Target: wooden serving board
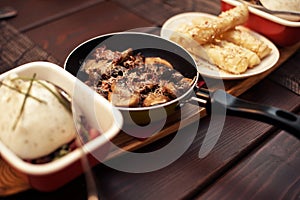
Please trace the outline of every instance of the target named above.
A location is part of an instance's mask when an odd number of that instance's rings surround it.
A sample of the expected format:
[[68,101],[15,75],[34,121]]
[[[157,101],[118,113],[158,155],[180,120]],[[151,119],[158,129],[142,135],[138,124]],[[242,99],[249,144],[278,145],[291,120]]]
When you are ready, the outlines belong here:
[[[206,116],[205,108],[195,109],[195,105],[187,104],[187,108],[181,113],[181,117],[178,117],[175,113],[175,115],[169,118],[163,129],[152,136],[148,138],[144,139],[140,139],[121,132],[113,139],[114,144],[115,144],[121,149],[114,149],[111,151],[107,157],[107,159],[112,159],[123,154],[121,150],[132,151],[136,150],[177,131],[180,123],[181,128],[185,127],[194,122],[200,118]],[[275,70],[284,62],[298,50],[300,46],[300,42],[289,47],[280,48],[280,59],[274,67],[267,71],[261,74],[255,76],[240,80],[224,81],[226,91],[231,94],[235,96],[239,96]],[[13,169],[3,161],[0,156],[0,196],[5,196],[17,193],[31,188],[25,176],[18,172]],[[181,118],[180,122],[177,120]]]

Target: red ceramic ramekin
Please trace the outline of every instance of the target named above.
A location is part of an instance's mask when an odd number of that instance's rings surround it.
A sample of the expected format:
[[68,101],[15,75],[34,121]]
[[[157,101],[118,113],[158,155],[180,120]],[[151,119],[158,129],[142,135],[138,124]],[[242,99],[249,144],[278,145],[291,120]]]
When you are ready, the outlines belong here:
[[60,87],[68,93],[72,97],[72,101],[76,101],[76,106],[80,107],[82,112],[80,114],[85,116],[89,125],[95,128],[101,132],[101,134],[81,147],[76,149],[64,156],[48,163],[42,164],[32,164],[23,160],[17,156],[0,140],[0,155],[13,168],[25,175],[29,181],[30,185],[34,188],[41,191],[52,191],[64,185],[79,175],[84,172],[81,161],[83,154],[85,154],[89,160],[91,167],[104,159],[108,152],[110,147],[110,139],[111,139],[118,134],[123,124],[123,119],[121,113],[116,109],[104,98],[99,95],[64,69],[52,63],[46,62],[31,62],[4,73],[0,75],[0,80],[2,80],[11,73],[14,73],[24,77],[28,76],[31,77],[35,73],[38,79],[47,80]]
[[[279,46],[289,46],[294,44],[300,41],[300,36],[299,38],[300,30],[300,21],[290,21],[265,12],[255,8],[249,7],[250,14],[248,20],[245,25],[247,27],[265,36],[271,40],[275,44]],[[225,11],[241,4],[239,1],[233,0],[221,0],[221,11]]]

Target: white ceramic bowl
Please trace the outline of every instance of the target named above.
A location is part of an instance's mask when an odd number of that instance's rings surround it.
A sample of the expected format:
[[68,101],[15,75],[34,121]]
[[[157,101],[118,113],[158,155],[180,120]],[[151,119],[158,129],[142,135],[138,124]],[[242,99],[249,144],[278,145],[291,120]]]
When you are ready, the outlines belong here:
[[21,76],[27,76],[32,77],[35,72],[38,79],[47,80],[60,87],[68,93],[81,109],[82,113],[87,118],[89,125],[99,130],[102,134],[87,143],[82,147],[84,151],[79,148],[56,160],[45,164],[31,164],[21,159],[17,156],[0,141],[0,149],[1,157],[7,161],[7,163],[20,172],[26,175],[32,187],[42,191],[49,191],[54,190],[70,181],[82,173],[81,160],[82,152],[85,152],[89,159],[92,166],[97,163],[106,156],[109,150],[109,141],[118,134],[123,123],[123,119],[120,112],[111,105],[107,100],[96,93],[68,72],[62,68],[52,63],[46,62],[34,62],[25,64],[0,75],[0,80],[1,80],[11,73],[15,73]]

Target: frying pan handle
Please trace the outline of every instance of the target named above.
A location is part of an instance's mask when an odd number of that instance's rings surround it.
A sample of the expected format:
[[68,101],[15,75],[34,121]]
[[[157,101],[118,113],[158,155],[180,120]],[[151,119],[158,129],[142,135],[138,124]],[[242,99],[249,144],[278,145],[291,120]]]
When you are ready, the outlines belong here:
[[212,93],[211,102],[213,104],[215,103],[225,107],[228,114],[233,116],[237,116],[261,121],[278,127],[289,132],[299,139],[300,139],[300,116],[295,114],[275,107],[257,104],[240,99],[233,96],[227,93],[223,90],[217,90]]

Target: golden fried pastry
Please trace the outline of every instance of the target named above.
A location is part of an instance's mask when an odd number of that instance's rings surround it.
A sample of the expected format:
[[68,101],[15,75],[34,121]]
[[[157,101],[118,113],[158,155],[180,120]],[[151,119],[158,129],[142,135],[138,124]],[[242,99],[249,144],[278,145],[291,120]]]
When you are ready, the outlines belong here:
[[184,31],[191,36],[190,37],[197,41],[199,44],[203,44],[208,43],[212,41],[218,36],[223,33],[233,28],[238,25],[245,23],[248,18],[249,13],[248,11],[248,7],[245,5],[241,5],[227,11],[221,13],[217,18],[213,18],[212,20],[204,21],[204,23],[200,23],[194,26],[189,26],[185,28],[188,30]]
[[226,41],[220,41],[209,44],[207,44],[203,45],[203,49],[205,53],[206,55],[208,55],[203,57],[208,57],[209,59],[206,58],[208,61],[217,66],[221,69],[228,72],[235,74],[239,74],[244,73],[247,69],[252,67],[260,63],[260,59],[259,58],[256,54],[249,50]]
[[169,38],[183,47],[188,51],[196,56],[201,58],[217,66],[221,69],[228,72],[235,74],[240,74],[244,72],[249,68],[252,68],[260,63],[261,59],[253,52],[247,49],[224,40],[215,40],[214,42],[202,45],[201,45],[194,40],[182,34],[176,33]]
[[223,39],[231,42],[237,45],[241,46],[250,50],[257,54],[259,57],[261,59],[265,57],[271,53],[272,49],[266,44],[261,40],[260,40],[245,30],[236,29],[232,29],[232,30],[226,32],[221,35],[221,39]]
[[251,68],[252,68],[257,65],[261,62],[261,60],[257,54],[252,51],[248,49],[230,42],[223,40],[222,40],[218,42],[221,47],[224,48],[229,51],[232,51],[233,48],[236,53],[238,53],[234,56],[237,56],[246,57],[248,63],[248,67]]
[[246,30],[236,26],[244,23],[248,17],[248,8],[244,5],[240,5],[228,11],[222,12],[217,18],[203,17],[195,18],[189,22],[184,24],[181,24],[176,31],[171,35],[170,39],[179,44],[195,56],[203,59],[218,67],[223,70],[233,74],[240,74],[245,72],[248,68],[252,68],[261,63],[261,60],[271,53],[272,49],[262,40],[261,40]]

